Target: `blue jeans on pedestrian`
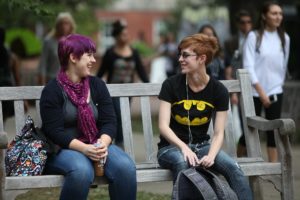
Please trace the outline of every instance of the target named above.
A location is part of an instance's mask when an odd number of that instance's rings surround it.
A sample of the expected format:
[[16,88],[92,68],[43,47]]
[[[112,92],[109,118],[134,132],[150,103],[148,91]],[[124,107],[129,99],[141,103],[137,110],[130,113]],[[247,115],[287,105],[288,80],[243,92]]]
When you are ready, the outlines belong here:
[[[80,152],[68,149],[61,149],[58,153],[50,156],[47,161],[45,170],[45,174],[59,174],[64,175],[64,182],[60,196],[60,200],[86,200],[88,195],[90,186],[93,181],[95,176],[94,174],[93,161]],[[135,200],[137,187],[136,178],[136,170],[134,162],[132,160],[125,152],[115,145],[110,145],[108,148],[108,154],[104,170],[104,174],[109,183],[109,194],[111,200],[122,200],[126,199],[131,200]]]
[[[214,164],[211,168],[218,173],[219,173],[225,177],[231,187],[235,192],[240,200],[248,200],[253,199],[251,190],[245,176],[244,175],[237,162],[235,161],[228,155],[224,151],[220,151],[216,156]],[[180,171],[189,168],[189,164],[185,161],[182,153],[180,149],[174,145],[170,145],[159,149],[157,157],[159,163],[162,168],[170,169],[173,174],[173,181],[174,183]],[[190,147],[197,155],[199,159],[208,154],[210,145],[207,141],[202,144],[191,144]]]

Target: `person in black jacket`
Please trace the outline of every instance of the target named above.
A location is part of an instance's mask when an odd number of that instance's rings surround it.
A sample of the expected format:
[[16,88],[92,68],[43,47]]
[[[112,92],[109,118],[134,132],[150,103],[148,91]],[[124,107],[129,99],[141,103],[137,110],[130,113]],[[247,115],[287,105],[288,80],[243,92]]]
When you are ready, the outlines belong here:
[[[97,74],[97,76],[101,78],[107,73],[107,83],[130,83],[134,82],[134,75],[137,73],[140,79],[144,82],[149,82],[149,80],[143,65],[138,51],[131,47],[129,43],[129,38],[127,26],[124,21],[117,20],[113,24],[112,35],[115,39],[115,44],[106,51],[103,57],[100,68]],[[122,145],[123,141],[123,135],[121,127],[121,122],[120,105],[119,98],[113,98],[113,101],[117,117],[118,122],[117,127],[116,144]]]
[[[214,57],[211,61],[207,66],[207,73],[212,77],[218,80],[223,80],[225,79],[224,68],[224,62],[223,53],[221,48],[219,48]],[[215,30],[213,26],[209,24],[204,24],[206,25],[201,26],[198,32],[198,33],[202,33],[210,37],[215,37],[219,44],[219,39]]]
[[51,154],[47,161],[45,171],[46,174],[61,174],[65,176],[64,184],[60,195],[60,199],[81,200],[87,199],[90,186],[93,181],[95,176],[93,166],[93,162],[105,161],[104,174],[108,180],[110,198],[117,200],[123,199],[136,200],[136,174],[135,165],[129,156],[118,147],[112,143],[116,133],[116,118],[111,98],[105,83],[99,78],[90,76],[92,67],[95,62],[94,54],[96,50],[95,45],[89,38],[81,35],[74,34],[60,40],[58,46],[58,52],[61,68],[56,78],[51,80],[45,87],[42,92],[40,104],[40,112],[42,120],[42,129],[50,140],[59,147],[59,151],[55,154]]
[[[20,83],[19,67],[19,63],[16,55],[9,51],[5,46],[5,37],[6,33],[4,28],[0,27],[0,87],[5,86],[7,87],[12,86],[18,86]],[[14,106],[13,101],[4,101],[3,103],[2,101],[3,116],[4,122],[9,117],[13,116],[14,114]]]

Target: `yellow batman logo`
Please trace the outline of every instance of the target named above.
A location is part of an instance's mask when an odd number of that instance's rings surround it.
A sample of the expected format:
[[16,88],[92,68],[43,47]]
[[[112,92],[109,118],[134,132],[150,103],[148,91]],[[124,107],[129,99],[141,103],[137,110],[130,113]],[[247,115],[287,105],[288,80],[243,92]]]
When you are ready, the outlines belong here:
[[199,126],[210,122],[212,110],[215,108],[212,104],[205,101],[199,100],[181,100],[181,101],[173,103],[172,106],[172,110],[173,110],[172,114],[172,118],[178,123],[184,125]]
[[196,106],[197,110],[202,111],[206,109],[206,106],[210,106],[208,107],[213,108],[215,107],[211,104],[207,102],[199,100],[181,100],[183,101],[176,102],[172,104],[172,106],[177,105],[183,104],[184,109],[186,110],[190,110],[193,105]]
[[191,124],[189,125],[194,126],[202,125],[208,122],[209,121],[207,117],[199,118],[197,117],[190,121],[190,124],[189,121],[188,117],[180,117],[179,115],[175,115],[175,120],[179,123],[185,125]]

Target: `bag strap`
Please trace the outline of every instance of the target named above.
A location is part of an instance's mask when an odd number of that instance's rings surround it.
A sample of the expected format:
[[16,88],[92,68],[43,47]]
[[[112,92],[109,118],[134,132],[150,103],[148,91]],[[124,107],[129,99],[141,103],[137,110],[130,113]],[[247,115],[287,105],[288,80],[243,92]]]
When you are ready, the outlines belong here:
[[258,31],[259,30],[256,30],[254,31],[256,36],[255,51],[260,54],[260,48],[262,40],[262,37]]
[[206,174],[210,177],[215,185],[214,185],[218,191],[222,192],[222,197],[224,197],[224,199],[238,200],[238,199],[235,193],[230,187],[230,186],[226,184],[226,182],[222,180],[214,173],[210,170],[205,168],[200,167],[196,169],[198,170],[198,172]]
[[193,168],[190,168],[181,172],[197,187],[197,188],[202,195],[204,199],[211,200],[216,200],[218,199],[216,194],[211,186],[203,176],[197,171]]

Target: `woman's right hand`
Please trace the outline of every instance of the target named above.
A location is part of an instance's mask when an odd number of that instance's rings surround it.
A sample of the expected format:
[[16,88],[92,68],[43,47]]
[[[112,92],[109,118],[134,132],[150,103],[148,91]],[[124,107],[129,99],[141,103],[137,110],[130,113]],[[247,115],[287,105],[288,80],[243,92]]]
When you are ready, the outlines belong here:
[[268,96],[264,93],[260,96],[260,100],[265,108],[268,108],[271,104],[271,102]]
[[[100,146],[97,147],[96,145],[92,144],[87,144],[77,139],[74,139],[70,142],[69,147],[69,148],[80,152],[87,156],[89,158],[94,161],[100,161],[101,157],[102,158],[106,159],[106,157],[108,154],[108,148],[106,144],[106,143],[103,142]],[[101,142],[99,141],[98,141],[96,142]]]
[[271,102],[269,98],[259,83],[255,83],[257,84],[254,84],[254,86],[256,90],[259,95],[260,100],[265,108],[268,108],[271,104]]
[[86,144],[86,147],[84,149],[82,153],[88,157],[92,160],[94,161],[98,161],[104,156],[100,156],[102,155],[100,151],[101,147],[96,147],[95,145],[91,144]]
[[239,101],[237,93],[232,93],[231,98],[230,96],[231,104],[237,105]]
[[199,160],[196,154],[185,144],[184,146],[180,148],[182,153],[184,157],[184,160],[188,162],[191,166],[196,166],[200,164],[199,161]]

